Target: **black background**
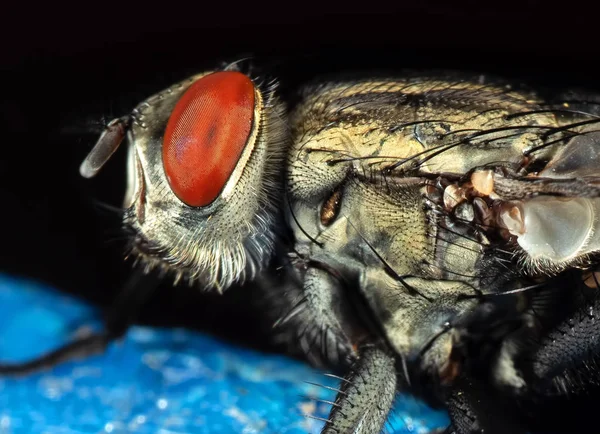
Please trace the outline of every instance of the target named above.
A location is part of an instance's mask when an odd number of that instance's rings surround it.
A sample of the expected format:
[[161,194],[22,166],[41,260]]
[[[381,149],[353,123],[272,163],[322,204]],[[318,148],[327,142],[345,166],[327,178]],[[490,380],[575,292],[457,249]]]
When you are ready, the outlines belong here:
[[[149,3],[13,4],[5,8],[0,26],[2,75],[0,105],[2,138],[0,164],[0,270],[45,281],[61,290],[82,296],[104,306],[109,305],[129,271],[129,264],[123,262],[118,217],[94,205],[97,201],[119,206],[124,189],[124,152],[120,152],[95,180],[80,179],[77,168],[101,131],[102,123],[130,111],[140,100],[191,74],[249,54],[272,67],[289,88],[321,72],[336,72],[349,69],[446,68],[472,70],[528,78],[545,85],[598,87],[597,13],[579,3],[521,2],[441,2],[352,3],[340,2],[233,3],[226,2],[198,3],[192,8],[170,2]],[[243,341],[262,342],[256,316],[243,301],[254,297],[250,291],[219,297],[166,285],[145,310],[141,321],[165,324],[195,324]]]

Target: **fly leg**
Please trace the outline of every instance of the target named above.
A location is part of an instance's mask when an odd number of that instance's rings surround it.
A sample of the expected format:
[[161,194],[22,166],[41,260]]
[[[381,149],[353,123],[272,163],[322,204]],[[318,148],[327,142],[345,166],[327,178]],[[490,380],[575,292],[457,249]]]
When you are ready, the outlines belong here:
[[[567,416],[567,407],[586,413],[584,408],[578,410],[580,403],[575,400],[577,396],[590,391],[600,383],[600,339],[600,322],[594,313],[600,310],[600,296],[596,294],[592,300],[584,299],[574,313],[550,330],[538,344],[533,352],[524,358],[523,368],[528,372],[526,386],[534,393],[515,396],[512,400],[507,395],[497,392],[492,385],[487,385],[474,378],[462,378],[458,381],[447,402],[452,424],[447,434],[498,433],[514,433],[523,432],[526,424],[529,432],[582,432],[574,426],[580,421],[590,421],[584,417]],[[510,418],[509,415],[519,415],[518,420]],[[576,291],[576,288],[569,287],[564,290]]]
[[600,294],[596,293],[593,299],[585,302],[570,316],[546,335],[531,358],[534,381],[534,389],[537,393],[548,396],[567,395],[573,396],[579,394],[592,386],[600,383],[600,373],[598,369],[600,358],[600,319],[597,315],[600,310]]
[[37,358],[25,362],[12,364],[0,363],[0,375],[4,376],[11,375],[15,376],[28,374],[51,368],[63,362],[77,358],[82,358],[103,352],[109,343],[122,337],[127,331],[129,327],[136,319],[140,309],[146,300],[150,298],[158,284],[158,280],[155,275],[146,273],[139,268],[133,274],[123,288],[109,314],[103,331],[81,337]]
[[446,403],[451,421],[451,426],[446,430],[446,434],[504,434],[508,433],[525,434],[527,431],[519,421],[508,416],[515,413],[513,406],[505,397],[493,392],[493,387],[490,385],[486,386],[479,381],[472,378],[460,378]]
[[[600,398],[600,319],[598,315],[600,308],[600,293],[597,288],[590,288],[589,292],[582,294],[582,300],[572,312],[546,334],[531,353],[525,357],[524,363],[530,376],[528,383],[530,392],[522,398],[522,404],[533,428],[532,432],[549,432],[560,433],[589,432],[589,426],[594,423],[597,413],[597,403]],[[576,287],[565,287],[564,291],[577,291]]]
[[543,315],[539,316],[541,310],[536,310],[536,318],[554,321],[550,323],[540,322],[542,335],[538,337],[531,336],[524,341],[523,349],[529,349],[515,360],[515,365],[525,381],[523,389],[513,396],[515,411],[527,426],[530,433],[562,433],[589,432],[588,425],[594,424],[600,390],[600,323],[597,314],[600,308],[600,297],[596,272],[590,277],[579,282],[577,278],[569,277],[558,286],[560,293],[567,296],[565,301],[561,296],[557,312],[560,316],[555,320],[551,319],[557,314]]
[[382,432],[389,412],[392,407],[397,388],[397,378],[394,360],[390,355],[376,347],[365,347],[347,376],[342,381],[341,387],[324,428],[321,434],[370,434]]

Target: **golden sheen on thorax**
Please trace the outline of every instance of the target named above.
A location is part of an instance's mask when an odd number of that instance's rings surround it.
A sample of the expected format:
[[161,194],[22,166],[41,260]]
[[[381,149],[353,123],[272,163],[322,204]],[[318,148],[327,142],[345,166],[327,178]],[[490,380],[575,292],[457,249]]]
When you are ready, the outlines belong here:
[[[446,383],[451,383],[460,371],[460,364],[450,357],[460,337],[455,333],[444,333],[423,350],[424,342],[444,330],[445,324],[474,307],[473,295],[496,292],[497,288],[487,283],[489,276],[506,274],[500,260],[487,261],[485,251],[507,231],[495,219],[492,204],[499,196],[493,190],[494,178],[490,173],[473,170],[501,164],[509,172],[518,173],[534,161],[548,160],[556,150],[556,146],[544,146],[543,132],[561,126],[556,116],[540,108],[541,103],[531,94],[514,91],[509,87],[473,82],[414,78],[403,80],[341,82],[308,87],[301,102],[290,115],[292,145],[289,153],[286,181],[292,212],[288,220],[295,233],[298,248],[332,267],[346,267],[353,270],[360,291],[369,308],[380,322],[388,341],[397,353],[420,360],[422,370]],[[494,231],[475,229],[475,221],[485,228],[496,227]],[[331,218],[331,202],[336,204],[335,218]],[[506,382],[520,383],[507,374]],[[323,209],[329,217],[323,224]],[[517,278],[511,285],[521,285]],[[313,211],[320,208],[321,216]]]

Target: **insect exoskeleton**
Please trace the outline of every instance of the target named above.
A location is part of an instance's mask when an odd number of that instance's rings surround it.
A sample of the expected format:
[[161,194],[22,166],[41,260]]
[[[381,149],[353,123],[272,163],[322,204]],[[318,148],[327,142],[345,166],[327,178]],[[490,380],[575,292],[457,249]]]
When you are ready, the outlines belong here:
[[[532,389],[545,394],[553,383],[567,390],[574,372],[589,359],[586,334],[560,335],[562,320],[595,330],[593,310],[600,300],[593,292],[598,286],[598,215],[600,211],[598,115],[585,107],[573,108],[548,102],[528,91],[480,78],[408,76],[401,78],[330,81],[307,87],[288,118],[269,85],[264,86],[233,67],[194,76],[144,101],[130,115],[112,122],[80,170],[85,177],[94,175],[127,135],[129,143],[129,177],[124,224],[133,234],[131,248],[147,268],[173,272],[176,278],[219,290],[252,278],[265,291],[269,311],[281,316],[275,323],[279,338],[317,364],[350,368],[323,432],[373,433],[382,428],[398,387],[448,406],[456,432],[522,432],[524,428],[511,417],[518,411],[508,396],[528,397]],[[582,291],[564,290],[565,280]],[[500,424],[490,414],[506,413]]]
[[[520,390],[526,383],[515,364],[522,337],[539,333],[538,317],[553,314],[548,304],[533,315],[533,296],[523,288],[543,284],[548,276],[575,264],[583,264],[590,254],[598,251],[597,231],[600,196],[595,178],[598,172],[599,136],[588,126],[599,121],[590,113],[561,110],[530,93],[481,80],[410,78],[333,82],[306,88],[300,103],[290,115],[292,145],[287,157],[286,190],[290,204],[287,220],[296,237],[295,252],[302,252],[308,270],[304,293],[311,294],[318,288],[334,294],[339,315],[328,309],[320,318],[326,329],[340,330],[349,320],[343,302],[356,287],[362,304],[378,327],[379,337],[334,333],[354,348],[369,340],[381,339],[396,353],[403,384],[443,400],[446,392],[465,371],[466,357],[485,361],[493,385]],[[482,351],[473,358],[473,341]],[[488,304],[490,295],[507,294]]]
[[176,282],[182,279],[202,288],[221,290],[254,277],[270,257],[274,248],[275,217],[280,209],[282,163],[284,159],[288,138],[284,107],[275,95],[276,83],[252,78],[232,66],[225,69],[198,74],[157,93],[137,106],[130,115],[113,121],[81,167],[82,175],[89,177],[95,174],[126,137],[129,143],[128,166],[128,185],[124,203],[125,209],[124,225],[132,234],[131,251],[146,268],[173,273]]

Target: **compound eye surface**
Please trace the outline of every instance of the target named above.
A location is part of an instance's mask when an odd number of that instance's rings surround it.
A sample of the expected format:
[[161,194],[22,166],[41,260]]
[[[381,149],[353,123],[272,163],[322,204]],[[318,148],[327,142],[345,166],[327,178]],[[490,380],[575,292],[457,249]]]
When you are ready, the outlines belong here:
[[163,142],[163,164],[167,179],[173,192],[181,201],[190,206],[201,207],[209,205],[218,197],[234,170],[244,150],[250,136],[254,119],[255,97],[255,87],[251,80],[244,74],[232,71],[224,71],[210,74],[201,78],[192,84],[175,105],[167,124]]

